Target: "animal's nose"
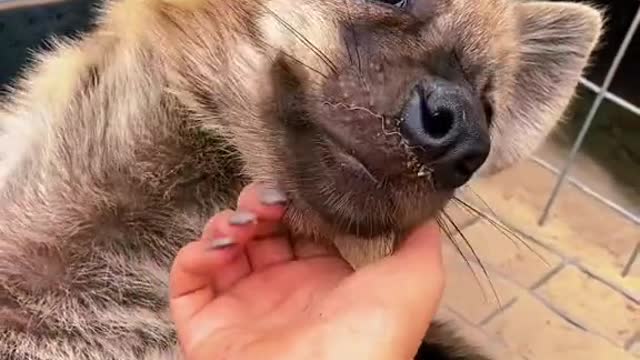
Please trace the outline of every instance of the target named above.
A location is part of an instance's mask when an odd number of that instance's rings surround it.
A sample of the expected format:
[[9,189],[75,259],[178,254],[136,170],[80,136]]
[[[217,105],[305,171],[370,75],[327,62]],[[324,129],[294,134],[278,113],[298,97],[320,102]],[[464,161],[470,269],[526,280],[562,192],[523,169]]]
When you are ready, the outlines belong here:
[[401,132],[423,165],[430,169],[433,183],[439,189],[454,189],[465,184],[486,160],[490,150],[490,142],[485,114],[479,100],[474,99],[469,89],[449,81],[438,81],[427,84],[419,84],[413,89],[408,102],[404,108],[401,125]]

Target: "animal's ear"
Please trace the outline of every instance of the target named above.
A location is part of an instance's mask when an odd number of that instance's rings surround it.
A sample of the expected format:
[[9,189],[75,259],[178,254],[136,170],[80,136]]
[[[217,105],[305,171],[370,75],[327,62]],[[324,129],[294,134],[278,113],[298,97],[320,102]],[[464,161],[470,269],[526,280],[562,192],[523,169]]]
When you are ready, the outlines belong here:
[[492,133],[493,144],[491,154],[477,175],[484,176],[494,174],[531,155],[544,140],[561,118],[575,92],[579,80],[600,37],[603,24],[602,14],[590,6],[566,2],[533,1],[514,4],[517,24],[519,57],[508,94],[502,95],[495,111]]

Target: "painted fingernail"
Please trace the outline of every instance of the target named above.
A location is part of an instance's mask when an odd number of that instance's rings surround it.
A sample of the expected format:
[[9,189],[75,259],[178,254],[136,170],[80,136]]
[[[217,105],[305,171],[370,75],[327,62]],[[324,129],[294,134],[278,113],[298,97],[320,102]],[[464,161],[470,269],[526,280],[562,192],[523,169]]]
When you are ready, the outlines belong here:
[[227,237],[223,237],[223,238],[214,239],[211,243],[211,245],[210,249],[213,250],[222,250],[230,248],[236,245],[236,244],[232,238]]
[[282,191],[275,189],[269,188],[263,190],[261,194],[261,202],[266,205],[281,205],[285,204],[288,200],[286,194]]
[[246,225],[252,222],[255,222],[257,218],[255,214],[249,212],[243,211],[236,211],[235,213],[231,215],[229,219],[229,223],[230,225],[241,226]]

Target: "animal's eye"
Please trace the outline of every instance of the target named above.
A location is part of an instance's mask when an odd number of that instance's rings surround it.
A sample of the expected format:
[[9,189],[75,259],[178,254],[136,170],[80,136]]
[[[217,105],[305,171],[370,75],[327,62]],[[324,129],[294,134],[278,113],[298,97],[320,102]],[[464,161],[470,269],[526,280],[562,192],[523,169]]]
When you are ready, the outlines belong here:
[[494,110],[493,106],[489,100],[484,98],[482,102],[486,120],[488,126],[491,126],[493,122],[494,114]]
[[493,77],[490,77],[486,83],[482,92],[482,102],[484,111],[486,117],[487,125],[491,125],[494,119],[494,107],[493,103],[489,100],[489,94],[493,88]]
[[394,6],[400,8],[404,8],[408,6],[409,0],[378,0],[379,2]]

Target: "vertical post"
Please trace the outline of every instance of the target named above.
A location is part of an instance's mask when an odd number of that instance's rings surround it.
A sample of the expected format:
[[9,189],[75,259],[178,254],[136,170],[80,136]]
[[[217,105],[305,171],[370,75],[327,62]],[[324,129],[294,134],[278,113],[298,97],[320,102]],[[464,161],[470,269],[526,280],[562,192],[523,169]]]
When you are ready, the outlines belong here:
[[544,208],[538,223],[542,225],[546,222],[551,208],[557,197],[560,189],[565,181],[569,171],[592,123],[604,99],[631,42],[640,24],[640,8],[639,8],[625,37],[609,69],[602,86],[599,91],[596,98],[593,103],[582,127],[574,143],[562,170],[549,198]]

